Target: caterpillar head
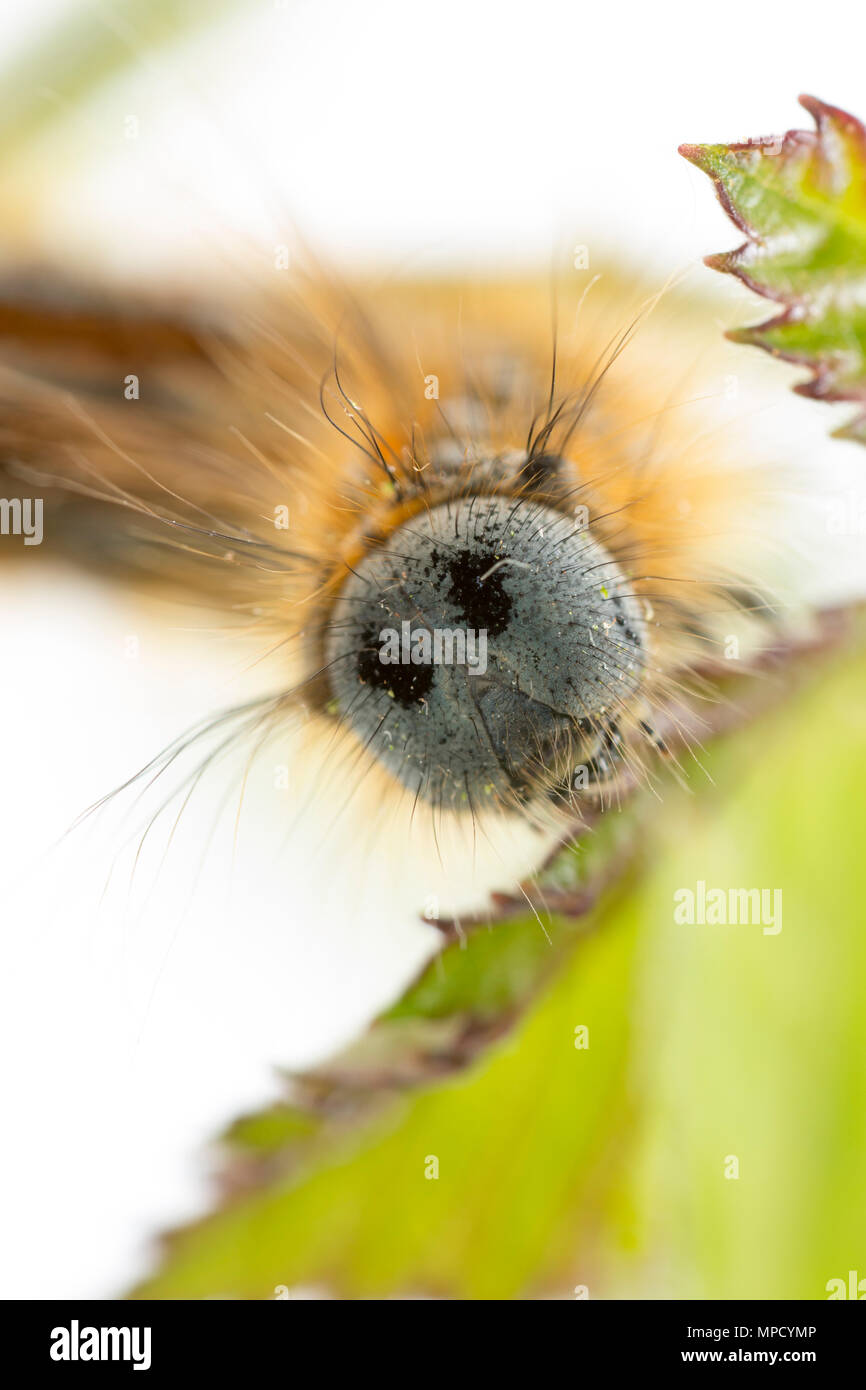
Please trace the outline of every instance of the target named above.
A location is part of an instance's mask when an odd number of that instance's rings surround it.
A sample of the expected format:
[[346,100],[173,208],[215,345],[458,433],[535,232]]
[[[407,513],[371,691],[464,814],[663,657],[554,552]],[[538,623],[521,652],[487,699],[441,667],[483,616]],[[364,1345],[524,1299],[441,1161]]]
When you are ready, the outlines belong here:
[[[399,803],[472,817],[504,812],[557,833],[580,812],[585,793],[599,802],[629,779],[652,777],[652,744],[661,750],[693,673],[731,627],[734,589],[746,590],[731,539],[750,488],[676,412],[660,408],[664,334],[638,353],[627,376],[612,371],[626,342],[633,354],[633,324],[612,339],[584,323],[554,360],[531,334],[532,313],[511,302],[501,308],[502,333],[443,301],[439,288],[429,314],[394,327],[381,351],[418,341],[418,362],[440,363],[451,392],[439,402],[437,377],[423,401],[414,371],[376,362],[373,332],[333,370],[322,403],[340,439],[328,495],[312,513],[323,562],[304,596],[304,698],[307,711],[328,716],[327,749],[342,748],[351,783],[375,791],[376,816]],[[440,326],[452,309],[462,331],[458,346]]]
[[581,518],[525,496],[474,495],[456,497],[418,511],[353,567],[333,606],[326,655],[335,710],[373,757],[417,799],[442,809],[473,812],[523,808],[549,800],[569,800],[571,789],[603,778],[619,741],[619,721],[636,702],[646,660],[645,618],[622,570]]

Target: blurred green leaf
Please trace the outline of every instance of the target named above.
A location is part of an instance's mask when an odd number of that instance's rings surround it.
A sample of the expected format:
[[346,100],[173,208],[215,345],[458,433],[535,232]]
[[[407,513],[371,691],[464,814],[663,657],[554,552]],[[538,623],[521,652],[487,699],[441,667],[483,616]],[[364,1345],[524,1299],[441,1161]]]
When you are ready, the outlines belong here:
[[0,98],[0,158],[21,154],[31,140],[49,130],[53,124],[62,125],[79,104],[93,97],[103,85],[138,64],[159,47],[183,38],[197,28],[212,25],[238,0],[148,0],[115,0],[107,7],[77,9],[58,20],[12,64],[4,67]]
[[[866,941],[861,922],[866,870],[856,819],[866,762],[865,656],[847,656],[772,719],[733,734],[703,758],[712,780],[667,786],[662,808],[640,816],[645,869],[637,881],[622,883],[582,919],[551,921],[549,945],[535,917],[510,920],[449,947],[361,1044],[333,1065],[300,1078],[296,1100],[239,1123],[228,1138],[227,1200],[212,1216],[171,1237],[160,1270],[137,1292],[153,1297],[272,1297],[277,1285],[321,1289],[351,1298],[429,1294],[472,1299],[562,1294],[586,1284],[592,1296],[822,1298],[828,1281],[862,1264],[866,1240],[866,1050],[861,1043]],[[766,935],[760,925],[677,925],[673,893],[701,880],[712,886],[782,890],[782,931]],[[490,1024],[530,989],[534,1002],[511,1034],[455,1069],[448,1049],[476,1011]],[[497,978],[485,1001],[465,973],[489,971]],[[413,1032],[425,1065],[402,1073]]]
[[[706,258],[709,266],[735,275],[757,293],[784,305],[784,312],[765,322],[729,334],[734,341],[757,345],[779,357],[811,369],[812,379],[794,388],[801,394],[829,401],[855,401],[866,405],[866,130],[856,118],[809,96],[799,99],[815,120],[816,131],[792,130],[784,136],[728,145],[683,145],[680,152],[711,177],[723,208],[750,240],[735,251]],[[836,433],[866,443],[866,413],[862,413]]]

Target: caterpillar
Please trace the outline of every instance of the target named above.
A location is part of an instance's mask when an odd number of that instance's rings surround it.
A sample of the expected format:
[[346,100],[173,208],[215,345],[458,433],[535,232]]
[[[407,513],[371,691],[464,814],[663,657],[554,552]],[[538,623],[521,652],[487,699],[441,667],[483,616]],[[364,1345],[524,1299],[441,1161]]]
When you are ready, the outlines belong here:
[[[208,296],[150,297],[45,277],[8,280],[0,294],[0,452],[3,492],[40,500],[51,550],[106,576],[214,609],[260,644],[275,674],[273,692],[225,712],[208,711],[198,733],[260,749],[291,726],[300,729],[299,761],[319,788],[330,778],[361,819],[414,840],[422,863],[496,839],[498,865],[509,862],[509,835],[524,843],[525,868],[588,813],[615,804],[625,781],[652,782],[680,701],[711,697],[701,672],[733,630],[759,649],[770,612],[767,556],[748,520],[761,512],[756,472],[728,455],[714,408],[690,399],[673,341],[688,345],[696,314],[678,287],[643,287],[617,271],[520,280],[354,283],[316,266],[253,282],[243,273]],[[157,754],[148,772],[172,766],[180,744]]]

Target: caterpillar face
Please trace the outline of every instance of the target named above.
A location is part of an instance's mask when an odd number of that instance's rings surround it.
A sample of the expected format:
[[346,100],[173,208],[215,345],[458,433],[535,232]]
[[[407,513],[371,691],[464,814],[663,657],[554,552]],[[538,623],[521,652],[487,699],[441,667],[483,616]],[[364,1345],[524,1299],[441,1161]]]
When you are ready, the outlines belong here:
[[[476,820],[486,840],[536,839],[539,830],[559,837],[579,816],[584,795],[603,810],[607,793],[652,778],[654,760],[705,660],[742,629],[740,595],[757,590],[754,548],[739,553],[735,544],[754,484],[717,453],[718,435],[668,405],[685,391],[669,349],[683,306],[672,305],[667,320],[628,310],[612,275],[594,289],[602,298],[589,318],[580,284],[565,294],[552,351],[544,286],[502,284],[469,296],[464,285],[396,286],[368,309],[335,285],[312,278],[287,295],[264,291],[197,332],[168,318],[156,334],[149,312],[118,329],[104,309],[85,319],[79,334],[104,345],[82,399],[71,399],[56,364],[7,384],[5,451],[9,496],[21,473],[46,496],[46,532],[79,562],[146,581],[224,611],[271,659],[273,686],[191,731],[190,741],[203,749],[192,783],[220,751],[296,736],[300,812],[311,798],[336,798],[367,832],[414,835],[428,859],[425,828],[474,854]],[[14,331],[42,343],[45,307],[7,318]],[[132,365],[148,388],[133,403],[111,392]],[[156,760],[156,771],[173,766],[174,745]]]
[[580,768],[589,782],[602,769],[602,748],[615,745],[617,722],[640,688],[645,657],[644,618],[619,566],[586,525],[552,506],[522,497],[470,495],[421,510],[353,569],[334,604],[326,657],[336,710],[361,742],[415,797],[442,809],[472,811],[520,807],[540,797],[566,797]]

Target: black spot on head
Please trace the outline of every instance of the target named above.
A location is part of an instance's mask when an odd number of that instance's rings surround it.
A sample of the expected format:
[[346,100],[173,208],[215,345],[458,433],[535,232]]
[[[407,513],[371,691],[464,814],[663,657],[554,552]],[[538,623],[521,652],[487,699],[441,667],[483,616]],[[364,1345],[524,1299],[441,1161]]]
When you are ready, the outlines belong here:
[[362,683],[387,692],[402,706],[407,707],[422,700],[430,691],[434,677],[434,666],[383,662],[380,658],[379,628],[365,630],[357,659],[358,676]]
[[635,645],[642,647],[642,643],[640,638],[631,626],[627,624],[623,611],[624,605],[622,600],[618,595],[614,594],[611,598],[616,609],[615,622],[624,632],[624,636]]
[[496,637],[507,628],[513,603],[504,588],[502,570],[488,573],[497,563],[497,557],[491,553],[485,554],[463,552],[448,561],[449,596],[458,607],[466,627],[477,630],[486,630],[489,636]]

